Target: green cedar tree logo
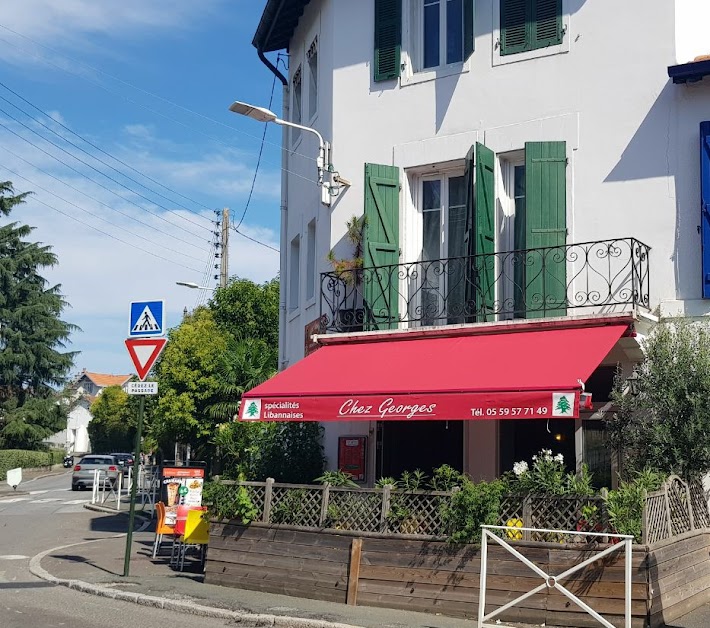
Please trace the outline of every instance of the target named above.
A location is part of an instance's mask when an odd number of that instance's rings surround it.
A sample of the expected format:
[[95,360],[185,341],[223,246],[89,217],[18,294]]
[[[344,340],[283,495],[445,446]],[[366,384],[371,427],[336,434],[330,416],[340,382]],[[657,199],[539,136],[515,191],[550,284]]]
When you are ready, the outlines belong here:
[[247,415],[252,418],[256,416],[258,413],[258,407],[256,403],[252,401],[248,407],[247,410]]
[[571,406],[566,396],[562,396],[558,401],[555,409],[556,413],[563,414],[568,414],[571,410]]

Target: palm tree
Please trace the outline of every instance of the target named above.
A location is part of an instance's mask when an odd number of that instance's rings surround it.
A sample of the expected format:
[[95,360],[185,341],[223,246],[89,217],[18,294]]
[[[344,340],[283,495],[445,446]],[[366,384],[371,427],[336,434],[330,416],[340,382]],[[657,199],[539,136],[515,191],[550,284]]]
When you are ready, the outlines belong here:
[[260,339],[252,338],[237,338],[229,341],[227,347],[217,368],[217,375],[219,379],[218,394],[220,400],[208,407],[209,415],[216,419],[229,420],[238,412],[242,394],[267,380],[275,374],[278,354],[278,350]]

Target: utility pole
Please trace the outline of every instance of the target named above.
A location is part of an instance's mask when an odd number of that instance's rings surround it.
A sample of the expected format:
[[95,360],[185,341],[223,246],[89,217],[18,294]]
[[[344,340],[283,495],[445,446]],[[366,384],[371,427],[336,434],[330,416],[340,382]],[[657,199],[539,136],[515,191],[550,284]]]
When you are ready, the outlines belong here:
[[225,207],[222,211],[221,232],[221,258],[220,271],[219,288],[226,288],[228,280],[228,253],[229,231],[229,209]]

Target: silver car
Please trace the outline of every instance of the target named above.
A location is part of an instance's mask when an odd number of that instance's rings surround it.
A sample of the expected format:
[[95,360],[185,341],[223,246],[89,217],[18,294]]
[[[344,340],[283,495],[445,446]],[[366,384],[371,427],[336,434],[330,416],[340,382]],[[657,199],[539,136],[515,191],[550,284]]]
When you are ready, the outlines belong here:
[[119,467],[115,457],[106,455],[87,455],[82,458],[74,467],[72,475],[72,490],[77,491],[83,488],[89,488],[93,486],[96,469],[100,470],[99,477],[100,482],[107,477],[112,486],[116,486],[119,473]]

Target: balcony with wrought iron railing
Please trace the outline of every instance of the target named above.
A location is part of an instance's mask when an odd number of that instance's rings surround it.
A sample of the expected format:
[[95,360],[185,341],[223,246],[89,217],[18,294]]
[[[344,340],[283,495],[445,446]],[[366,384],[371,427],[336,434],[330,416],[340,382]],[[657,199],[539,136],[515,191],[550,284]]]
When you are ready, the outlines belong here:
[[337,333],[431,326],[568,315],[572,309],[577,314],[602,314],[637,308],[650,309],[649,247],[633,237],[550,247],[404,263],[393,265],[321,273],[321,333]]

